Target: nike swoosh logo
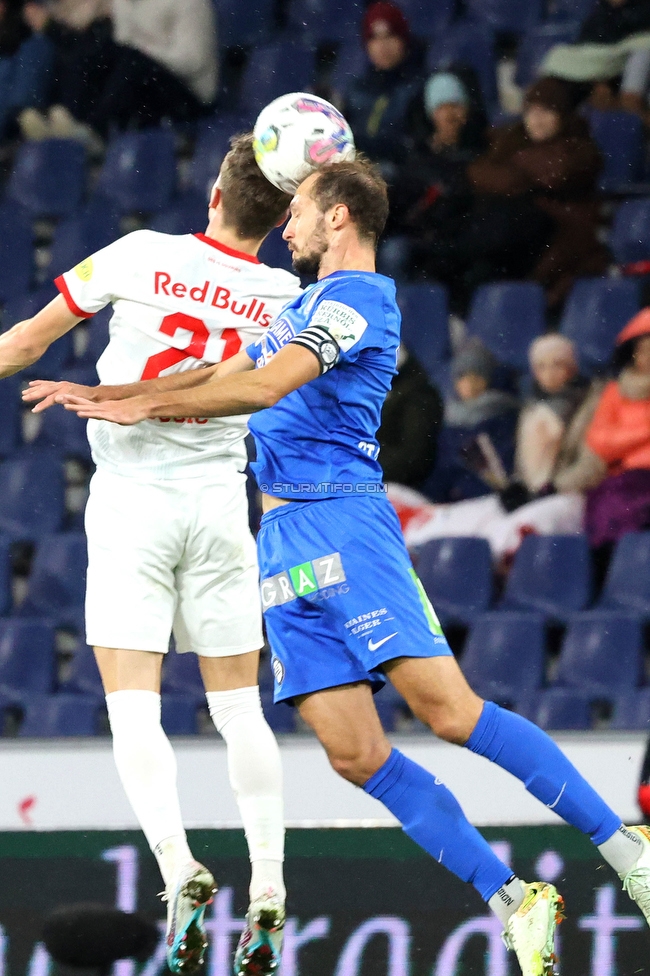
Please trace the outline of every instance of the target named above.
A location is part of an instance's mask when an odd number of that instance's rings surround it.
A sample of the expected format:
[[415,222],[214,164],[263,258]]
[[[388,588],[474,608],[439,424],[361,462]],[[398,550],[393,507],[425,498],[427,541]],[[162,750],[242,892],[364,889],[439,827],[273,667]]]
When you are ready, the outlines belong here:
[[374,651],[381,647],[384,644],[395,636],[397,636],[397,632],[394,632],[376,643],[373,643],[372,639],[368,638],[368,648],[370,651]]

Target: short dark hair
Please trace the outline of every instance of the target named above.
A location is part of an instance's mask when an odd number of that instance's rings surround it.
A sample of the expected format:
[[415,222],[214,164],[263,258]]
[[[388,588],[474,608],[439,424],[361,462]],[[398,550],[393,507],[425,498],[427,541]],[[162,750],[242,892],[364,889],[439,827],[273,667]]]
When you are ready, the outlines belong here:
[[220,177],[221,199],[225,225],[234,229],[241,239],[259,239],[265,237],[278,223],[289,207],[291,196],[278,189],[265,178],[256,162],[253,147],[253,132],[232,136],[230,143],[231,147],[222,164]]
[[388,198],[387,185],[376,165],[363,156],[358,154],[354,161],[346,161],[327,165],[318,173],[318,177],[311,188],[310,195],[316,202],[321,212],[325,212],[341,202],[347,207],[352,221],[356,224],[359,237],[376,245],[384,229],[388,214]]

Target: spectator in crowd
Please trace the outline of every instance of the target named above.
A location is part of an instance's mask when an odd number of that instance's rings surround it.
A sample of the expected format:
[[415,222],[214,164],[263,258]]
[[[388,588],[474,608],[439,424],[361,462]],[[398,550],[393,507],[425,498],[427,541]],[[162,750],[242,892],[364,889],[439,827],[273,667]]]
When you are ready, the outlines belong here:
[[[495,130],[490,150],[469,166],[469,178],[481,201],[477,210],[475,233],[467,254],[484,261],[487,277],[529,277],[545,286],[549,307],[556,308],[568,292],[576,276],[603,274],[610,256],[597,239],[598,213],[596,183],[602,160],[585,121],[573,112],[566,87],[557,79],[543,78],[527,91],[522,122]],[[479,231],[483,227],[483,244]]]
[[583,24],[577,43],[573,45],[558,45],[549,52],[541,67],[541,73],[575,82],[593,84],[591,103],[599,109],[623,109],[640,114],[646,122],[650,121],[646,96],[650,85],[650,0],[597,0],[592,11]]
[[397,482],[409,486],[418,486],[430,472],[435,462],[438,433],[442,422],[443,404],[440,395],[414,357],[401,345],[398,353],[397,372],[383,407],[381,425],[376,436],[380,445],[380,460],[386,481]]
[[23,5],[17,0],[0,0],[0,139],[6,136],[25,113],[33,112],[45,106],[50,84],[54,53],[52,45],[44,31],[48,15],[40,3],[28,2]]
[[405,158],[405,140],[411,106],[419,91],[422,79],[407,20],[399,7],[392,3],[380,1],[370,4],[365,13],[362,24],[363,39],[370,63],[365,73],[351,82],[344,94],[343,110],[353,131],[357,147],[382,166],[386,177],[392,180],[395,165]]
[[486,494],[491,489],[484,475],[495,469],[500,473],[511,470],[514,457],[514,437],[517,419],[518,401],[514,394],[492,387],[497,364],[490,352],[476,339],[468,339],[453,359],[451,369],[455,395],[446,398],[444,409],[444,420],[438,443],[438,459],[434,469],[423,488],[427,495],[439,502],[451,502]]

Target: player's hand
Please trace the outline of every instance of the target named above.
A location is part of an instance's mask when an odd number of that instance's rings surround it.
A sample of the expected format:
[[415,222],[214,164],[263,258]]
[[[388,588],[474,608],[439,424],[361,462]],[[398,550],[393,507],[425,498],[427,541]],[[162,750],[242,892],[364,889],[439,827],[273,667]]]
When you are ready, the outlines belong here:
[[141,396],[120,400],[95,403],[82,397],[66,394],[56,396],[56,402],[64,404],[65,409],[76,413],[80,418],[103,420],[125,426],[134,425],[148,418],[148,398]]
[[22,400],[28,403],[39,401],[33,408],[32,412],[39,413],[61,401],[56,398],[61,395],[72,395],[93,401],[95,388],[66,381],[54,381],[37,380],[29,382],[29,387],[22,391]]

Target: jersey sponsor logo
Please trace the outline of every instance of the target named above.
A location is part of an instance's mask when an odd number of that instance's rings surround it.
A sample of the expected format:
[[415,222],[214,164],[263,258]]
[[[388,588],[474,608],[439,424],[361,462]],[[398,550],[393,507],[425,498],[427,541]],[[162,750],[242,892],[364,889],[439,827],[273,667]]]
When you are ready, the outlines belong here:
[[335,552],[295,566],[283,572],[267,578],[260,583],[263,612],[273,606],[283,605],[300,597],[308,599],[320,591],[337,585],[346,581],[346,575],[343,568],[340,553]]
[[368,325],[367,320],[351,307],[341,302],[326,299],[320,303],[311,320],[310,325],[324,327],[336,342],[342,351],[348,351],[362,336]]
[[273,655],[271,662],[271,667],[276,682],[280,687],[284,681],[285,673],[285,669],[283,664],[277,656]]
[[368,638],[367,646],[369,651],[376,651],[383,645],[389,641],[399,633],[395,632],[387,636],[376,642],[373,642],[372,638]]
[[84,260],[75,266],[73,270],[83,283],[87,283],[92,278],[93,272],[93,261],[92,257],[89,257]]
[[385,606],[359,615],[347,621],[343,626],[353,635],[361,638],[368,632],[381,625],[387,619],[394,619],[391,617],[385,618],[389,611]]
[[233,296],[231,290],[221,285],[216,284],[208,279],[203,284],[191,286],[181,281],[173,281],[172,275],[164,271],[154,271],[154,294],[181,299],[185,298],[208,307],[229,311],[234,315],[248,319],[263,327],[267,327],[271,321],[273,316],[271,312],[265,311],[265,303],[263,299],[256,297],[243,301]]

